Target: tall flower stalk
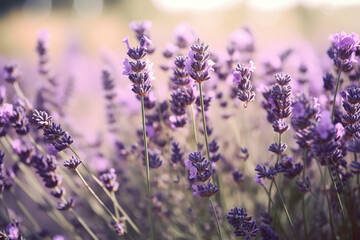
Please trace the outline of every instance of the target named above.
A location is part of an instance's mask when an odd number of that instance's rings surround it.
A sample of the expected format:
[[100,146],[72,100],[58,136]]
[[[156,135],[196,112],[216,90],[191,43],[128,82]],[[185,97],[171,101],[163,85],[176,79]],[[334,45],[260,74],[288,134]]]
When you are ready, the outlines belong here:
[[337,78],[335,90],[333,99],[331,115],[331,120],[333,124],[335,121],[335,110],[337,93],[339,88],[340,80],[342,72],[347,73],[351,71],[357,62],[356,56],[356,52],[360,45],[359,36],[355,33],[348,34],[345,32],[339,32],[341,33],[334,34],[330,36],[331,42],[331,46],[328,52],[329,57],[333,60],[334,66],[337,73]]
[[151,44],[151,41],[147,37],[143,36],[140,40],[140,47],[131,48],[129,42],[127,38],[122,41],[127,45],[128,50],[127,54],[133,61],[129,61],[126,57],[123,63],[124,67],[123,74],[128,76],[129,79],[132,83],[132,91],[141,98],[142,129],[144,146],[144,151],[146,170],[146,180],[148,203],[148,212],[149,222],[151,233],[151,238],[154,239],[153,213],[151,193],[150,178],[149,156],[146,132],[144,100],[144,96],[147,95],[151,88],[151,81],[153,80],[152,71],[152,65],[148,60],[144,61],[143,59],[147,53],[147,46]]
[[[203,125],[203,129],[205,141],[206,151],[207,157],[210,162],[209,167],[210,171],[212,171],[210,151],[209,152],[208,136],[206,122],[204,106],[204,102],[202,88],[202,82],[206,81],[210,79],[209,72],[212,68],[213,62],[210,58],[210,54],[207,52],[208,46],[203,41],[201,44],[199,38],[197,43],[193,44],[189,53],[189,58],[186,64],[187,70],[190,76],[198,85],[201,110]],[[218,217],[212,202],[211,196],[210,194],[209,200],[213,210],[215,216],[219,238],[222,239],[222,235],[219,222]],[[208,183],[205,188],[213,189],[212,183]],[[198,193],[200,185],[198,185],[196,191]],[[215,184],[213,188],[217,188]]]

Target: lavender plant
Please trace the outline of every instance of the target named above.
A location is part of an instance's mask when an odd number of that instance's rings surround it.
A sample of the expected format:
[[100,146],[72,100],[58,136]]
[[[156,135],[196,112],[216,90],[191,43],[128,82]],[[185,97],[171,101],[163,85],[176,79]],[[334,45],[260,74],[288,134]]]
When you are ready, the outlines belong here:
[[[96,80],[103,92],[103,115],[96,116],[102,129],[90,126],[84,133],[78,127],[81,123],[69,108],[72,104],[68,90],[78,86],[65,84],[60,73],[67,74],[67,70],[58,70],[55,56],[50,56],[49,32],[43,30],[34,41],[38,64],[35,70],[30,72],[26,62],[9,60],[1,62],[0,99],[0,239],[180,239],[356,239],[360,238],[359,209],[360,194],[359,133],[360,110],[359,67],[360,46],[358,34],[341,32],[330,36],[331,44],[325,64],[318,64],[319,59],[301,54],[297,46],[282,49],[278,52],[268,56],[257,48],[254,35],[248,27],[233,31],[223,49],[209,46],[195,37],[195,32],[189,24],[181,24],[176,27],[173,39],[162,36],[168,44],[162,48],[157,34],[151,34],[152,23],[148,21],[134,21],[129,25],[140,45],[132,48],[128,38],[123,40],[127,48],[126,56],[122,56],[122,76],[118,76],[119,64],[103,55],[103,64],[93,69],[99,72],[89,77],[88,82]],[[37,72],[40,81],[37,89],[29,88],[29,79],[36,81],[31,72]],[[159,84],[153,82],[155,68],[161,68]],[[124,88],[126,77],[132,90]],[[254,97],[260,93],[264,96],[262,101]],[[158,56],[154,45],[162,51]],[[338,91],[341,95],[340,104],[337,100]],[[88,135],[99,133],[95,139]],[[323,68],[330,63],[333,69]],[[291,76],[280,72],[292,72]]]

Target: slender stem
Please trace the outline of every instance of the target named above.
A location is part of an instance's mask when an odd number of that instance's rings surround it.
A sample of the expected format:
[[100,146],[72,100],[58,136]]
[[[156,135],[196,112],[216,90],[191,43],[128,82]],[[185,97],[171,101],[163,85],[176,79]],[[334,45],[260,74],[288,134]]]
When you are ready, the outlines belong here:
[[269,202],[270,204],[270,202],[273,203],[272,199],[269,192],[263,184],[262,186],[266,192],[268,196]]
[[155,240],[154,239],[154,232],[153,219],[152,214],[153,216],[152,209],[152,201],[151,197],[150,180],[150,174],[149,161],[148,150],[146,132],[145,117],[144,102],[144,98],[145,97],[141,96],[141,103],[142,123],[143,132],[144,148],[144,152],[146,163],[146,177],[147,191],[148,201],[149,221],[151,233],[151,239]]
[[[83,166],[88,173],[93,179],[103,190],[110,199],[112,199],[112,198],[111,194],[101,182],[90,170],[83,161],[81,165]],[[142,235],[141,231],[139,229],[131,219],[129,216],[122,207],[121,207],[116,198],[115,197],[116,204],[119,211],[124,215],[126,219],[129,223],[132,228],[140,235]],[[80,158],[76,151],[70,146],[69,148],[76,157]]]
[[115,192],[112,192],[112,196],[113,200],[114,210],[116,218],[119,219],[119,214],[117,205],[117,201],[115,200],[116,198]]
[[341,198],[338,192],[336,184],[334,178],[332,174],[331,169],[328,163],[328,161],[326,161],[326,163],[328,170],[329,174],[331,178],[332,183],[337,196],[338,202],[339,203],[342,216],[344,223],[344,225],[345,223],[346,225],[345,214]]
[[[204,107],[204,103],[203,99],[202,88],[201,82],[199,82],[199,86],[200,100],[201,109],[203,125],[203,130],[205,139],[206,151],[208,160],[211,162],[209,147],[208,142],[208,137],[206,123]],[[211,163],[210,165],[210,170],[211,168]]]
[[116,218],[108,208],[97,195],[93,190],[88,184],[85,180],[82,175],[77,168],[76,170],[75,168],[75,171],[82,181],[83,183],[90,192],[95,198],[102,206],[106,211],[113,219],[113,220],[117,221],[117,219]]
[[334,122],[335,112],[336,98],[339,85],[340,81],[341,73],[341,71],[338,71],[337,82],[336,81],[336,86],[333,99],[332,111],[331,118],[333,124]]
[[321,169],[318,159],[316,159],[316,162],[318,166],[320,174],[324,189],[325,193],[325,195],[327,202],[329,214],[330,220],[331,229],[332,233],[332,239],[335,240],[336,238],[336,234],[333,220],[333,216],[332,209],[330,203],[329,197],[328,196],[326,187],[325,182]]
[[[202,86],[200,81],[198,84],[199,88],[200,98],[201,111],[203,124],[203,129],[205,141],[207,157],[210,162],[209,168],[211,169],[212,168],[211,164],[211,160],[209,148],[208,139],[207,129],[205,116],[204,103],[203,99]],[[214,213],[215,216],[217,220],[217,224],[218,232],[220,239],[222,239],[222,236],[219,223],[218,220],[217,214],[213,206],[212,201],[210,198],[210,202],[212,206]],[[213,177],[212,175],[214,183],[214,174]],[[221,204],[221,200],[220,198],[220,202]],[[221,199],[221,196],[220,197]]]
[[[270,200],[272,188],[274,181],[274,179],[273,179],[270,184],[269,191],[269,195],[268,193],[269,198],[268,205],[268,214],[270,215],[271,206],[270,204]],[[281,135],[279,132],[278,143],[279,148],[281,148]],[[278,164],[280,160],[280,155],[277,155],[277,159],[276,164]]]
[[199,144],[197,134],[196,119],[193,107],[193,104],[190,105],[190,106],[192,118],[193,131],[194,135],[194,139],[196,146],[197,151],[199,151]]
[[274,178],[274,184],[277,190],[285,211],[287,218],[292,230],[296,237],[296,233],[294,229],[292,221],[290,216],[286,205],[282,195],[278,186],[275,180]]
[[3,204],[6,216],[8,219],[10,223],[12,220],[9,213],[7,205],[4,198],[2,194],[0,194],[0,200],[2,203]]
[[[305,193],[303,193],[302,196],[302,210],[303,216],[304,232],[305,238],[308,239],[308,231],[306,221],[306,214],[305,197]],[[306,175],[307,157],[307,150],[305,147],[303,154],[303,177],[303,182],[305,182]]]
[[90,228],[81,217],[77,214],[76,213],[73,209],[69,209],[69,210],[78,221],[84,228],[92,238],[92,239],[96,240],[100,240],[98,238]]
[[[358,174],[357,173],[356,179],[358,191],[359,198],[360,200],[360,175]],[[354,161],[358,162],[356,161],[358,161],[357,154],[356,152],[352,153],[354,154]]]
[[36,221],[31,214],[19,199],[18,196],[17,197],[13,191],[12,190],[12,194],[14,199],[16,203],[24,214],[29,221],[33,226],[36,232],[37,233],[41,231],[41,227],[39,225]]
[[219,239],[222,240],[222,236],[220,228],[220,226],[217,214],[215,209],[211,198],[209,198],[210,203],[214,214],[215,216],[217,226],[217,230],[219,235]]

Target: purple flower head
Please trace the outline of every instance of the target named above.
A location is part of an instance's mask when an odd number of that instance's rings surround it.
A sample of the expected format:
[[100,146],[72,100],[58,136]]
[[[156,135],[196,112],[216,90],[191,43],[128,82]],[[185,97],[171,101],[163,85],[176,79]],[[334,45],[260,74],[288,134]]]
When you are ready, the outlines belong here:
[[[150,38],[151,40],[150,33],[150,29],[152,26],[152,22],[147,20],[145,21],[134,21],[130,23],[129,27],[135,32],[136,36],[136,37],[140,43],[140,46],[143,47],[146,45],[145,48],[147,48],[147,53],[151,54],[152,53],[156,50],[155,49],[154,47],[150,47],[151,43]],[[149,48],[146,47],[150,46],[149,47]]]
[[280,240],[280,236],[279,235],[275,233],[274,229],[269,226],[265,225],[261,225],[260,227],[260,231],[262,239],[267,240]]
[[210,80],[209,71],[214,69],[212,67],[215,63],[210,59],[210,55],[207,50],[209,46],[204,43],[203,41],[201,44],[199,39],[197,43],[193,44],[189,52],[189,57],[186,63],[187,70],[191,78],[197,83],[207,81],[209,78]]
[[235,182],[236,183],[240,185],[241,184],[245,182],[244,176],[240,171],[236,170],[234,170],[232,174],[233,178]]
[[124,68],[123,69],[123,75],[127,75],[129,79],[132,83],[132,91],[139,96],[144,96],[150,91],[151,87],[151,81],[154,80],[152,67],[153,65],[150,61],[146,60],[146,61],[142,60],[146,55],[147,51],[147,47],[151,41],[147,38],[143,36],[140,41],[140,47],[131,48],[127,37],[123,41],[127,46],[128,50],[127,55],[134,61],[130,61],[126,58],[124,59],[123,64]]
[[216,183],[214,186],[212,183],[208,182],[207,184],[201,185],[192,185],[192,188],[196,191],[192,193],[194,194],[192,195],[198,195],[202,197],[208,198],[214,195],[218,192],[219,192],[219,188],[218,190]]
[[117,234],[119,236],[123,236],[125,233],[125,224],[123,220],[119,219],[118,221],[112,220],[111,223],[110,223],[113,229]]
[[278,143],[274,143],[270,145],[268,150],[271,152],[276,153],[274,154],[280,155],[286,150],[287,146],[285,143],[282,145],[280,147]]
[[5,232],[7,236],[11,240],[23,239],[23,235],[22,237],[20,230],[19,223],[17,220],[14,220],[6,226]]
[[359,175],[360,173],[360,162],[358,161],[353,161],[350,166],[351,166],[352,170],[351,170],[353,174],[355,174]]
[[195,40],[196,37],[193,29],[191,25],[187,23],[181,23],[177,25],[174,30],[173,35],[176,45],[180,48],[185,48],[192,44]]
[[305,181],[303,181],[297,180],[296,183],[298,186],[300,191],[305,192],[311,191],[311,185],[310,178],[307,176],[306,175]]
[[172,142],[172,147],[171,162],[175,164],[183,161],[183,155],[184,155],[179,146],[179,143],[175,142]]
[[334,90],[335,84],[335,80],[333,75],[329,73],[327,73],[323,78],[323,86],[325,90],[332,92]]
[[255,100],[255,93],[256,92],[252,91],[252,87],[250,79],[251,79],[251,75],[255,70],[254,64],[251,60],[248,65],[238,64],[236,69],[233,73],[233,82],[237,84],[238,90],[238,99],[243,102],[244,102],[244,107],[246,107],[248,103]]
[[75,156],[71,156],[70,160],[64,161],[64,167],[68,168],[70,170],[75,170],[82,162],[79,158]]
[[290,127],[289,126],[287,122],[282,119],[279,119],[273,122],[273,128],[274,132],[276,132],[280,134],[282,134],[287,131],[288,131]]
[[22,77],[22,75],[18,68],[17,64],[15,63],[9,63],[5,65],[3,69],[3,79],[7,82],[12,84],[13,83],[19,81]]
[[236,50],[241,51],[248,51],[250,52],[254,50],[254,39],[252,34],[249,28],[245,27],[237,30],[230,34],[229,39],[230,45],[234,47]]
[[251,220],[252,217],[248,215],[244,208],[233,207],[228,213],[227,211],[227,219],[229,224],[235,229],[234,232],[235,236],[242,236],[245,238],[243,239],[251,240],[253,236],[254,238],[256,235],[258,230],[257,229],[256,221]]
[[298,163],[294,164],[290,155],[290,157],[286,156],[283,156],[278,168],[278,172],[284,172],[284,176],[289,179],[292,179],[301,173],[303,166],[301,163]]
[[100,174],[99,179],[102,183],[107,189],[107,190],[111,192],[115,192],[117,191],[119,187],[119,183],[116,181],[117,177],[117,175],[115,171],[115,169],[111,168],[111,169],[107,171]]
[[6,101],[6,87],[2,85],[0,85],[0,106],[4,104]]
[[321,114],[321,118],[316,128],[315,129],[316,133],[318,133],[320,137],[320,138],[324,139],[328,138],[329,134],[334,130],[334,126],[331,121],[331,113],[328,111],[323,111]]
[[38,36],[36,50],[38,52],[39,56],[42,56],[46,54],[48,49],[48,46],[50,38],[50,34],[47,30],[43,29],[38,34]]
[[65,211],[71,209],[75,206],[75,202],[73,198],[68,199],[67,201],[63,202],[58,202],[58,204],[57,209],[61,211]]
[[274,114],[276,117],[281,119],[289,117],[291,114],[291,92],[292,88],[289,84],[291,80],[290,76],[282,73],[278,74],[275,74],[275,78],[277,82],[276,84],[272,86],[270,96],[273,102],[272,106],[273,106],[272,110]]
[[345,32],[341,32],[332,35],[329,37],[332,43],[332,45],[328,51],[328,54],[331,59],[333,59],[334,65],[338,71],[342,71],[347,72],[351,71],[354,65],[357,61],[355,57],[357,51],[359,47],[359,36],[355,33],[348,34]]
[[274,168],[274,166],[270,166],[268,169],[264,166],[260,166],[258,163],[254,171],[258,172],[257,175],[257,177],[261,179],[262,178],[274,179],[276,175],[279,171],[278,172],[278,168],[277,164]]
[[258,175],[257,173],[256,176],[254,178],[254,182],[260,185],[260,186],[264,186],[264,184],[262,180]]

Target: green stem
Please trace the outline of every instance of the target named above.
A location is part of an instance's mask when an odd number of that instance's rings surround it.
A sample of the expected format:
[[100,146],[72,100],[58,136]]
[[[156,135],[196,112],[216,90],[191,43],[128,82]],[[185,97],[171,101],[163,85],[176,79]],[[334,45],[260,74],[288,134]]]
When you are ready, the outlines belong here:
[[[90,228],[85,222],[73,209],[69,209],[69,210],[77,220],[84,228],[92,238],[92,239],[96,240],[100,240],[98,238]],[[63,200],[66,204],[66,200],[63,199]]]
[[118,220],[119,218],[119,214],[117,205],[117,201],[115,200],[116,198],[115,192],[111,192],[112,194],[112,196],[114,208],[115,215]]
[[336,184],[334,178],[332,174],[331,169],[328,163],[328,161],[326,161],[326,163],[330,177],[331,177],[332,185],[333,183],[334,191],[336,192],[337,200],[338,198],[338,203],[339,203],[342,216],[342,218],[344,222],[344,225],[345,223],[346,225],[345,214],[341,198],[338,192]]
[[[303,216],[304,232],[305,238],[308,239],[308,231],[306,221],[306,217],[305,200],[305,193],[303,193],[302,196],[302,208]],[[307,150],[305,147],[304,151],[303,160],[303,182],[305,182],[306,176],[307,157]]]
[[[202,118],[203,124],[203,130],[205,139],[206,151],[208,160],[211,162],[209,147],[208,142],[208,137],[206,123],[204,107],[204,103],[203,99],[202,88],[201,82],[199,82],[200,101],[201,109]],[[210,165],[210,170],[212,167],[210,163]]]
[[[81,165],[83,166],[88,173],[93,179],[103,190],[110,199],[112,199],[111,193],[110,193],[97,177],[93,174],[83,161]],[[131,219],[129,216],[122,207],[121,207],[116,198],[115,197],[116,204],[119,211],[124,215],[126,219],[129,223],[132,228],[140,235],[142,235],[142,234],[139,229]],[[76,157],[80,158],[76,151],[70,146],[69,148]]]
[[117,219],[116,218],[108,208],[98,196],[88,184],[81,174],[78,169],[75,169],[75,171],[83,183],[90,192],[94,197],[101,205],[105,210],[113,219],[113,220],[117,221]]
[[330,220],[331,229],[332,233],[332,239],[335,240],[336,238],[336,234],[333,220],[333,216],[330,201],[327,193],[327,189],[325,183],[325,182],[321,169],[318,159],[316,159],[316,162],[318,166],[319,170],[323,185],[325,193],[325,195],[327,202],[329,214]]
[[[204,103],[203,98],[202,87],[201,82],[198,83],[199,89],[200,98],[201,112],[202,116],[203,128],[204,135],[206,148],[207,157],[210,162],[209,168],[212,169],[211,162],[210,152],[209,149],[208,138],[206,122],[205,116]],[[211,199],[210,198],[210,202],[212,206],[214,213],[215,216],[217,220],[217,224],[218,232],[220,239],[222,239],[222,236],[220,226],[218,220],[217,214],[213,206]],[[213,180],[215,183],[214,175],[212,175]],[[220,201],[221,204],[221,199]],[[221,196],[219,197],[221,198]]]
[[154,232],[152,206],[151,192],[150,185],[150,174],[149,161],[148,150],[146,132],[145,117],[144,102],[144,98],[145,97],[141,96],[141,104],[142,122],[144,146],[144,151],[146,163],[146,177],[147,191],[148,201],[149,221],[151,233],[151,239],[155,240],[154,239]]
[[3,208],[5,211],[6,216],[8,219],[10,223],[12,220],[8,211],[8,208],[4,198],[2,194],[0,194],[0,200],[2,203],[4,207]]
[[199,151],[199,144],[197,134],[196,119],[193,107],[193,104],[190,105],[190,106],[192,118],[192,122],[194,135],[194,139],[196,146],[197,151]]
[[[274,179],[273,179],[270,184],[269,191],[269,195],[268,193],[269,198],[268,205],[268,214],[270,215],[271,206],[270,204],[270,200],[272,188],[274,181]],[[278,145],[280,149],[281,146],[281,134],[279,134],[278,141]],[[280,159],[280,155],[277,155],[277,158],[276,165],[279,163]]]
[[222,236],[220,228],[220,226],[217,214],[215,209],[211,198],[209,198],[210,203],[214,214],[215,216],[217,226],[217,230],[219,235],[219,239],[222,240]]
[[39,225],[36,221],[31,214],[19,199],[18,196],[17,197],[13,191],[12,193],[13,197],[16,203],[24,214],[25,216],[33,226],[37,234],[38,233],[41,231],[41,227]]
[[333,99],[332,111],[331,118],[333,124],[334,122],[335,112],[336,98],[339,86],[341,74],[341,71],[338,71],[337,82],[336,81],[336,86]]
[[282,195],[278,186],[275,180],[275,177],[274,180],[274,184],[277,190],[285,211],[288,221],[292,230],[296,237],[296,233],[294,229],[292,221],[290,216],[286,205]]

